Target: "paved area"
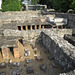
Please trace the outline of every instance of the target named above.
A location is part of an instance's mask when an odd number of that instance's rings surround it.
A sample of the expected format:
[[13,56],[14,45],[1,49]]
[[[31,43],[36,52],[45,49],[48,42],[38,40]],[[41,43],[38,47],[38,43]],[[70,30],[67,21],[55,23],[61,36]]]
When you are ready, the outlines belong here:
[[[36,44],[37,50],[36,48],[37,53],[37,57],[38,56],[42,57],[42,61],[38,61],[34,58],[35,52],[34,54],[34,50],[30,44],[26,45],[25,47],[20,43],[19,42],[19,46],[20,54],[21,58],[17,58],[17,59],[13,57],[13,56],[12,52],[8,52],[10,53],[9,56],[10,54],[10,59],[12,59],[12,64],[14,62],[20,62],[20,66],[18,67],[11,66],[13,65],[11,64],[9,67],[8,60],[3,60],[0,52],[0,63],[3,62],[7,62],[7,64],[6,68],[2,68],[1,67],[0,72],[5,72],[6,74],[7,75],[14,75],[12,74],[14,69],[15,71],[16,69],[20,71],[20,75],[59,75],[59,74],[61,71],[62,70],[58,67],[59,68],[53,68],[52,63],[56,62],[53,60],[49,61],[51,60],[48,60],[48,57],[52,56],[48,53],[45,53],[45,48],[43,46],[37,45]],[[45,64],[47,67],[47,68],[46,72],[41,71],[39,67],[41,64]],[[33,73],[31,74],[27,74],[26,69],[28,67],[32,67],[34,71],[34,74]],[[29,49],[30,53],[31,52],[30,56],[24,56],[24,52],[25,54],[24,49]],[[32,62],[28,64],[25,62],[25,58],[26,60],[28,58],[32,59]],[[25,65],[27,66],[24,66]]]

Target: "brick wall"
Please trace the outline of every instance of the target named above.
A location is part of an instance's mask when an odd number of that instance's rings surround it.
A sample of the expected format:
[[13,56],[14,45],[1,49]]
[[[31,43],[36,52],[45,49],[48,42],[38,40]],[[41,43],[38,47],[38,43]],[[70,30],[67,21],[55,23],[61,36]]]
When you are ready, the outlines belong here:
[[18,48],[14,48],[13,52],[14,50],[14,57],[17,58],[19,57],[19,49]]
[[2,48],[2,53],[3,59],[9,59],[9,49],[7,48]]

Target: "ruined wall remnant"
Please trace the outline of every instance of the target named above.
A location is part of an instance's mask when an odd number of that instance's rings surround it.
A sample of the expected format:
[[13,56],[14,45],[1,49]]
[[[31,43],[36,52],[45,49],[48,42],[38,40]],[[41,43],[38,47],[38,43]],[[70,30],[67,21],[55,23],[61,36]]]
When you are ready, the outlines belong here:
[[55,13],[56,17],[67,18],[68,20],[68,25],[67,26],[71,28],[75,28],[75,14],[65,13]]
[[[42,15],[40,11],[23,11],[17,12],[19,11],[13,12],[15,11],[11,12],[0,12],[0,25],[13,22],[21,22],[22,23],[26,21],[31,21],[33,19],[37,19],[35,18],[40,19],[47,19],[44,17],[48,17],[46,15]],[[67,23],[68,27],[73,28],[75,28],[75,14],[63,13],[55,13],[52,15],[55,15],[55,17],[66,18],[68,19],[68,25]],[[49,15],[50,15],[50,14],[49,13]]]
[[35,12],[31,11],[19,11],[21,12],[17,11],[13,12],[15,11],[11,12],[0,12],[0,22],[1,24],[5,24],[13,22],[21,22],[22,23],[23,22],[32,20],[34,18],[39,18],[41,14],[40,15],[40,11],[33,11]]
[[47,50],[52,54],[56,61],[61,67],[65,72],[69,71],[73,69],[74,69],[75,65],[75,47],[69,43],[67,43],[69,42],[60,37],[52,31],[48,30],[45,31],[43,31],[42,34],[42,40],[43,44],[46,49]]
[[[15,30],[7,29],[3,31],[4,36],[20,36],[24,37],[25,40],[30,39],[38,38],[41,32],[44,31],[48,30],[52,31],[56,34],[61,37],[64,37],[65,33],[66,34],[72,35],[72,29],[57,29],[59,30],[55,29],[41,29],[29,31],[28,29],[28,31],[22,30],[23,31]],[[50,33],[51,33],[51,32],[50,31]]]
[[9,59],[9,49],[7,48],[2,48],[2,53],[3,59]]

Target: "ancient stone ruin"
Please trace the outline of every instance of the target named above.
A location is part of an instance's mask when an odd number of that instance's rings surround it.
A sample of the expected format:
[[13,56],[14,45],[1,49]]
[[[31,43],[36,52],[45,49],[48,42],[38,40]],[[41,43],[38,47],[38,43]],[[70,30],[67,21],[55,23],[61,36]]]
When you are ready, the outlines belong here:
[[75,15],[73,14],[57,13],[46,14],[44,15],[40,13],[42,12],[38,11],[26,11],[22,12],[23,11],[19,12],[0,12],[0,49],[1,55],[3,60],[7,60],[11,59],[9,58],[10,56],[9,51],[12,51],[13,53],[14,59],[19,58],[20,56],[19,47],[21,42],[22,46],[26,46],[26,44],[38,44],[40,43],[46,50],[44,51],[46,51],[52,55],[57,64],[58,65],[59,65],[62,70],[62,72],[58,75],[75,75],[75,69],[74,71],[75,67],[75,28],[74,30],[75,26]]

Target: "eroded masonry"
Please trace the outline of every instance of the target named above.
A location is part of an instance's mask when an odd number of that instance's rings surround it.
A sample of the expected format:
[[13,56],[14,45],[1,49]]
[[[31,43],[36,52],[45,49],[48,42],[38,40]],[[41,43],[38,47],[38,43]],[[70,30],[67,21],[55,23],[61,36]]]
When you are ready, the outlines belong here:
[[[12,59],[10,55],[10,52],[8,51],[11,51],[14,58],[15,59],[17,58],[21,58],[22,57],[20,51],[20,50],[22,47],[24,51],[27,44],[29,44],[35,46],[33,45],[38,44],[42,45],[45,49],[45,53],[46,52],[50,53],[53,57],[56,63],[62,70],[63,71],[58,74],[63,75],[71,75],[69,74],[74,75],[75,73],[75,43],[75,19],[74,21],[75,15],[73,14],[55,13],[42,15],[40,12],[41,11],[26,11],[24,12],[0,12],[0,62],[2,62],[6,60]],[[50,75],[50,73],[47,74]],[[12,74],[15,75],[17,74]],[[37,75],[36,73],[35,75]],[[39,75],[41,75],[40,73]]]

